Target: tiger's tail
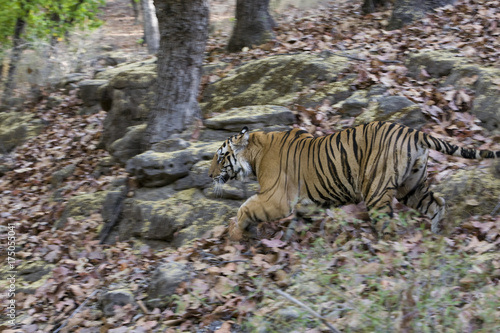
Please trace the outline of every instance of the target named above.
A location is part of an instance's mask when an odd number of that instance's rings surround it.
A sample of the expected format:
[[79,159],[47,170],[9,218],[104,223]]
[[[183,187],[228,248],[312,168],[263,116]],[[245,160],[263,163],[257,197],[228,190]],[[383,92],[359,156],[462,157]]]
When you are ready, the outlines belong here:
[[480,150],[468,148],[463,148],[449,143],[443,140],[433,137],[427,133],[419,132],[420,141],[423,146],[446,154],[460,157],[470,159],[498,158],[500,158],[500,151]]

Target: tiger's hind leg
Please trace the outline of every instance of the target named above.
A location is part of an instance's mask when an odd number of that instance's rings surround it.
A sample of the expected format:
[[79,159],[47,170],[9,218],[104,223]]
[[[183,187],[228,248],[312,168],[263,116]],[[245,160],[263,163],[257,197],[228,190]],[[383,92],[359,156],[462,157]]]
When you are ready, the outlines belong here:
[[380,235],[384,235],[384,238],[391,237],[394,233],[396,228],[393,218],[393,214],[392,201],[396,193],[395,189],[386,189],[382,192],[376,191],[372,191],[369,193],[377,193],[377,195],[371,195],[369,194],[365,196],[365,201],[369,214],[371,220],[374,226],[376,232]]
[[408,177],[398,189],[396,198],[402,203],[409,207],[417,210],[431,219],[431,231],[434,233],[438,233],[441,229],[441,220],[445,212],[445,200],[431,191],[427,182],[427,161],[428,153],[426,152],[416,160],[412,168],[410,176]]
[[264,222],[277,220],[286,217],[291,214],[292,208],[285,198],[270,198],[261,194],[256,194],[251,197],[239,208],[236,220],[230,222],[229,227],[229,235],[232,240],[240,240],[243,236],[244,231],[253,223],[258,222]]

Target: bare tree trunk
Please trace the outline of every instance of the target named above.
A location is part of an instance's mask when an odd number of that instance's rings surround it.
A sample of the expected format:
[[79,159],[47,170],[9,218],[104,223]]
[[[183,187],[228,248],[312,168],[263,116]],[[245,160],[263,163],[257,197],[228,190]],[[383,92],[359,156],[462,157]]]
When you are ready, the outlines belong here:
[[143,16],[143,21],[145,41],[147,45],[149,55],[150,54],[155,54],[158,52],[160,41],[160,36],[157,15],[156,17],[155,6],[152,0],[142,0]]
[[272,29],[275,25],[274,21],[269,13],[269,0],[237,0],[236,11],[236,22],[229,42],[227,47],[228,51],[233,52],[241,51],[242,47],[250,47],[260,45],[273,39],[274,35]]
[[15,88],[15,82],[14,77],[16,69],[22,53],[22,40],[21,36],[25,28],[26,22],[23,18],[17,18],[14,30],[13,41],[13,45],[9,63],[8,68],[5,86],[2,98],[2,105],[8,106],[9,102],[8,102]]
[[155,105],[150,114],[143,143],[146,149],[153,144],[169,138],[173,133],[178,133],[184,130],[193,123],[196,118],[201,118],[201,112],[197,100],[201,76],[201,70],[208,33],[209,11],[208,0],[155,0],[156,9],[160,31],[160,46],[158,54],[158,64],[157,89]]
[[368,14],[373,13],[376,11],[383,9],[387,7],[392,3],[395,1],[393,0],[364,0],[362,7],[361,6],[363,14]]
[[454,4],[457,0],[395,0],[392,15],[389,24],[387,28],[390,30],[399,29],[405,25],[422,18],[425,14],[427,12],[435,8],[441,7],[450,4]]

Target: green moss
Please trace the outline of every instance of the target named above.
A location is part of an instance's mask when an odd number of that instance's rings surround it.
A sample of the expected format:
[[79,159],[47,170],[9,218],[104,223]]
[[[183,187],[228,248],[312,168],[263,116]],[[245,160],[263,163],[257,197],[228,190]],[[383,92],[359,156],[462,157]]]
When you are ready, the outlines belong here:
[[43,128],[43,126],[39,120],[35,119],[34,115],[16,112],[0,112],[0,151],[10,151],[30,138],[39,134]]

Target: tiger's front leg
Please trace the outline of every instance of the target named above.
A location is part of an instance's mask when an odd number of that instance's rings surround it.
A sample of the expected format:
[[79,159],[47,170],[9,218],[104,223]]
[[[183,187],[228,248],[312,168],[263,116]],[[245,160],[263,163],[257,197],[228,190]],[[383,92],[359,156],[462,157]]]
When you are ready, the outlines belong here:
[[284,201],[283,198],[275,199],[270,198],[261,194],[256,194],[251,197],[239,208],[236,220],[230,221],[229,228],[229,233],[230,239],[237,241],[243,237],[243,233],[251,223],[271,221],[277,220],[288,216],[292,213],[292,208],[289,203]]

